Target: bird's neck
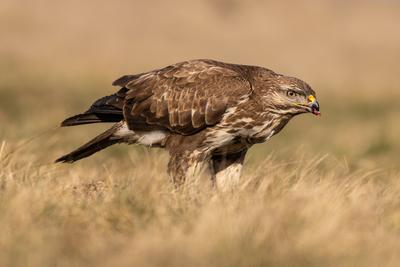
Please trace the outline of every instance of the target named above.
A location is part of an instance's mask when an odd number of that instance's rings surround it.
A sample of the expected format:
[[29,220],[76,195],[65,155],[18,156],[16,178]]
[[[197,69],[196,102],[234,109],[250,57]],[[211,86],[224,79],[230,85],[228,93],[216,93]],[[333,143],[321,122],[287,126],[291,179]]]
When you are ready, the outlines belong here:
[[256,127],[252,129],[254,130],[247,139],[252,143],[261,143],[266,141],[272,137],[274,135],[280,132],[289,121],[290,120],[292,116],[284,115],[273,114],[269,113],[265,113],[261,118],[263,122],[261,127]]

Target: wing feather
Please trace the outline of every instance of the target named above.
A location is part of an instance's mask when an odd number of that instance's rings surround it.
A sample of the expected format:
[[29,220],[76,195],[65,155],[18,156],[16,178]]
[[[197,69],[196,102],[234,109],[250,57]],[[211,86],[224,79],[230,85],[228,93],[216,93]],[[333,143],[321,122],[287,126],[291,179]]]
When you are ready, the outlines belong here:
[[192,134],[206,127],[214,125],[220,121],[228,107],[236,106],[244,95],[250,95],[251,87],[248,81],[238,72],[232,69],[210,61],[197,60],[180,63],[158,70],[144,74],[138,77],[134,75],[121,77],[118,84],[123,84],[127,89],[125,97],[124,116],[131,129],[135,129],[137,123],[143,129],[143,121],[152,127],[157,127],[169,130],[184,135]]

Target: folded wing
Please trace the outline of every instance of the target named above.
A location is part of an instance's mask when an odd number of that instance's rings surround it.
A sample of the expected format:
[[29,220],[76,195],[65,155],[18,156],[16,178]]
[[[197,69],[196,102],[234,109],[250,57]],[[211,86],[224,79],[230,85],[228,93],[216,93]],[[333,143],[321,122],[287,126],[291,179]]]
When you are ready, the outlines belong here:
[[124,93],[123,115],[128,124],[130,129],[142,130],[167,129],[173,132],[185,135],[190,135],[208,126],[214,125],[220,121],[228,108],[236,106],[239,102],[250,95],[251,89],[249,82],[235,69],[210,61],[197,60],[180,63],[155,71],[139,75],[123,76],[112,84],[124,87],[119,91]]

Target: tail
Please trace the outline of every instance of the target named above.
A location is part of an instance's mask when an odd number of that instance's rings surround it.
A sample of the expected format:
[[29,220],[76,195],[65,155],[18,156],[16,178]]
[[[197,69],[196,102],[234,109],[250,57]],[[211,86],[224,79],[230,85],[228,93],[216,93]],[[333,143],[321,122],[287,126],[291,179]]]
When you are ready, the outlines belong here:
[[65,163],[72,163],[79,160],[87,157],[99,151],[122,141],[122,139],[115,136],[114,137],[114,133],[121,127],[121,123],[116,123],[113,127],[101,134],[82,146],[68,154],[61,157],[54,162],[56,163],[60,162]]
[[123,118],[121,114],[105,113],[104,114],[100,113],[82,113],[84,114],[79,114],[66,119],[61,124],[62,127],[73,126],[85,124],[97,123],[102,122],[117,122],[122,120]]
[[76,115],[66,119],[61,124],[62,127],[79,125],[83,124],[87,124],[103,122],[118,122],[123,120],[123,105],[125,96],[128,89],[122,87],[118,92],[112,95],[101,98],[94,102],[90,108],[85,113]]

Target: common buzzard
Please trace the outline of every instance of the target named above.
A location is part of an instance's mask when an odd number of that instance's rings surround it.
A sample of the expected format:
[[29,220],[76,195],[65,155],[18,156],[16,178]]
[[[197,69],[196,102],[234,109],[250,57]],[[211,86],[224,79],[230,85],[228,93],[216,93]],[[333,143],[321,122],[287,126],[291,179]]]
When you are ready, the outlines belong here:
[[212,60],[190,60],[145,73],[123,76],[112,83],[116,86],[120,86],[119,92],[99,99],[86,112],[69,118],[62,122],[61,126],[72,126],[84,124],[111,122],[115,123],[111,128],[87,143],[55,161],[71,163],[91,155],[113,144],[123,143],[165,148],[170,153],[170,160],[168,164],[168,172],[177,185],[181,184],[200,169],[207,167],[211,172],[212,178],[219,187],[227,186],[231,183],[237,183],[246,153],[253,144],[264,142],[276,134],[296,115],[307,112],[320,115],[318,102],[315,97],[315,93],[307,83],[296,78],[282,75],[262,67],[224,63]]

